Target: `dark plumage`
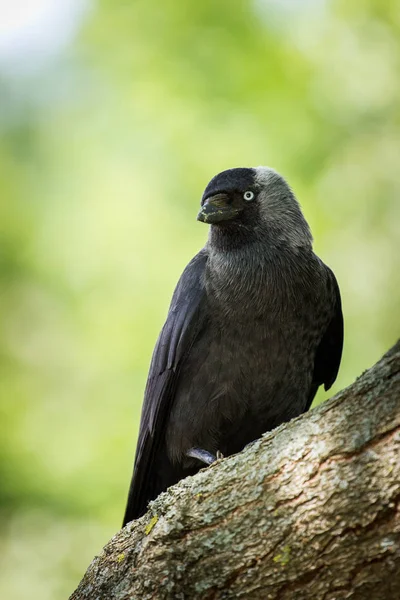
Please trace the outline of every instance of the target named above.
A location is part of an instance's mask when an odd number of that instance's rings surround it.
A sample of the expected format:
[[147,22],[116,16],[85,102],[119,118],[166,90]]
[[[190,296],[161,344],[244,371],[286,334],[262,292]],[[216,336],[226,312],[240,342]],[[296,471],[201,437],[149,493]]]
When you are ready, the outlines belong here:
[[205,190],[198,219],[211,224],[208,242],[186,267],[175,290],[166,322],[155,347],[146,388],[133,476],[123,524],[144,514],[148,502],[168,487],[212,461],[217,452],[228,455],[238,452],[265,432],[309,409],[319,385],[329,389],[337,376],[342,352],[343,326],[339,288],[332,272],[312,251],[312,236],[298,203],[284,179],[272,169],[260,167],[227,170],[214,177]]

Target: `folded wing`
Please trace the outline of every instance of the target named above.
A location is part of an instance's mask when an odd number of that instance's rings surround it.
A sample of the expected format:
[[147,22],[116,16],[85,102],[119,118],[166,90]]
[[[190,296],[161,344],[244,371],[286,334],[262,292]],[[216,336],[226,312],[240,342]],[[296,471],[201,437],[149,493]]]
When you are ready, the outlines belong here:
[[193,258],[184,271],[174,292],[166,322],[160,334],[153,353],[145,393],[133,473],[123,525],[145,513],[148,501],[153,499],[164,489],[176,480],[175,467],[159,451],[164,442],[167,422],[174,396],[181,367],[193,344],[205,324],[207,314],[203,276],[207,260],[207,252],[203,249]]

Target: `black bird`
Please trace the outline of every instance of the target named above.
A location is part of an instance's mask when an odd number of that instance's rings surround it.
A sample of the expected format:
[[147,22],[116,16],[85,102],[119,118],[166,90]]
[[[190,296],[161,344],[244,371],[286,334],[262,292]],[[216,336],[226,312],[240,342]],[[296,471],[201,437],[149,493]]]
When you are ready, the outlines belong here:
[[329,389],[336,378],[341,358],[343,339],[343,322],[339,289],[334,274],[313,252],[311,232],[295,196],[282,176],[267,167],[229,169],[215,176],[207,186],[203,195],[198,220],[211,224],[208,242],[186,267],[175,290],[167,318],[153,353],[144,399],[134,469],[123,525],[145,513],[148,502],[171,485],[214,461],[219,452],[225,456],[238,452],[265,432],[308,410],[319,386]]

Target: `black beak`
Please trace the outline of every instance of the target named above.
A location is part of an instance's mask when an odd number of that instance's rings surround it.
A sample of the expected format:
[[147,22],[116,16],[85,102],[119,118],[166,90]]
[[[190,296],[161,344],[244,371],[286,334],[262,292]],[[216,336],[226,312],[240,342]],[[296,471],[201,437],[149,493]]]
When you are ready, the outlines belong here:
[[206,199],[202,207],[197,216],[197,220],[201,221],[208,224],[212,224],[232,219],[238,215],[240,211],[228,203],[230,197],[226,194],[220,193]]

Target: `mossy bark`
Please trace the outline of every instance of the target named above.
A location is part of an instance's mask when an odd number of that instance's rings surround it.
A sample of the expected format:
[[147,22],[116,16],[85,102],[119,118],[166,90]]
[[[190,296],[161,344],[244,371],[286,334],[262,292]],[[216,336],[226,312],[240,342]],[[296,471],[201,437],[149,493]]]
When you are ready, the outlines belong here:
[[92,563],[71,600],[225,599],[316,600],[400,600],[400,342],[373,367],[363,374],[355,383],[321,406],[266,435],[239,454],[222,460],[179,483],[152,503],[147,514],[117,533]]

